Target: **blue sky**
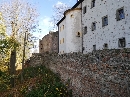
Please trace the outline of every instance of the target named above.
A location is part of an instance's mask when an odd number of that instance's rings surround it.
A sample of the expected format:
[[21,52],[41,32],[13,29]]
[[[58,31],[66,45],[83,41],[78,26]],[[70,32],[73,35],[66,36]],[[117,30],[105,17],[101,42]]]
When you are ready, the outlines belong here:
[[[28,1],[34,5],[36,5],[33,7],[36,7],[39,14],[38,20],[39,22],[39,26],[41,30],[41,33],[36,33],[34,34],[38,36],[37,37],[41,38],[40,39],[47,34],[48,34],[51,29],[50,29],[52,25],[50,22],[51,18],[53,14],[53,6],[57,4],[57,5],[62,3],[67,5],[71,7],[78,1],[76,0],[25,0],[25,1],[29,2]],[[0,4],[2,1],[9,1],[7,0],[0,0]]]
[[36,6],[40,15],[39,18],[39,22],[40,28],[41,30],[42,28],[41,33],[37,34],[40,39],[45,35],[49,33],[49,30],[52,30],[50,29],[52,25],[49,21],[51,20],[51,16],[53,15],[53,6],[57,4],[64,3],[71,7],[78,1],[76,0],[29,0],[33,3],[37,5]]
[[[40,40],[41,39],[47,34],[48,34],[51,29],[50,29],[53,25],[54,24],[50,23],[51,18],[54,13],[53,12],[53,6],[56,5],[58,6],[60,4],[65,4],[69,6],[70,7],[71,7],[78,1],[76,0],[26,0],[28,1],[34,5],[35,5],[34,8],[35,6],[39,14],[38,20],[39,22],[39,28],[41,29],[41,33],[36,33],[38,32],[34,33],[34,36],[39,37]],[[38,46],[39,44],[39,40],[38,40],[36,44],[38,48]],[[34,47],[33,51],[36,50],[37,50],[37,51],[34,52],[37,52],[38,50],[39,49],[37,48],[35,49]],[[9,1],[7,0],[0,0],[0,4],[2,1]]]
[[[39,28],[41,29],[41,33],[35,33],[35,36],[39,37],[40,40],[41,39],[47,34],[48,34],[51,29],[49,29],[53,26],[52,25],[50,22],[51,18],[53,14],[53,6],[55,5],[59,6],[57,5],[62,3],[67,5],[71,7],[78,1],[76,0],[28,0],[30,1],[35,4],[36,4],[36,6],[40,15],[38,19],[39,19]],[[32,52],[38,52],[39,50],[39,48],[34,48],[33,50],[32,48]],[[39,40],[38,40],[36,44],[37,46],[38,47],[39,47],[38,44],[39,46]]]

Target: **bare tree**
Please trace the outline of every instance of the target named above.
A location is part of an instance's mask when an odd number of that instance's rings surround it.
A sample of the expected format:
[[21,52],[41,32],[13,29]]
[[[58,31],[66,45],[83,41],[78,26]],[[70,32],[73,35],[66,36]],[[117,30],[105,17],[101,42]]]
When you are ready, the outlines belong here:
[[[13,49],[12,47],[11,50],[12,54],[10,54],[13,55],[14,53],[14,59],[13,57],[12,59],[12,55],[11,58],[9,59],[14,60],[13,63],[10,63],[10,67],[12,67],[11,70],[11,72],[14,72],[10,75],[14,75],[15,67],[16,62],[18,63],[19,64],[22,60],[22,68],[23,70],[25,57],[26,52],[25,50],[27,46],[28,42],[27,40],[29,34],[30,33],[35,29],[37,25],[37,21],[36,19],[38,16],[38,14],[34,6],[33,7],[30,3],[23,0],[8,0],[7,2],[3,2],[0,7],[0,11],[2,14],[5,21],[6,29],[7,29],[6,31],[10,37],[11,37],[15,40],[19,42],[20,44],[19,49],[18,47],[14,45]],[[15,63],[15,59],[16,61]],[[9,61],[11,62],[13,61]],[[21,57],[22,56],[24,57]]]
[[70,7],[66,4],[61,2],[57,2],[53,7],[53,11],[54,13],[51,18],[51,19],[50,23],[51,22],[54,24],[53,29],[56,29],[57,28],[56,24],[64,17],[64,12],[69,9],[72,7]]

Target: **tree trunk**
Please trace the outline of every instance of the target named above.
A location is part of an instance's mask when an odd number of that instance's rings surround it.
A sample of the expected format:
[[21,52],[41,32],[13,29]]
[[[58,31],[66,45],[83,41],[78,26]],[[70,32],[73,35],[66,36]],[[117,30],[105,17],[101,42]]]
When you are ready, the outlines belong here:
[[23,53],[22,66],[21,77],[21,81],[22,83],[24,79],[23,76],[24,66],[25,56],[25,52],[26,40],[26,35],[27,33],[25,31],[24,43]]
[[12,50],[14,51],[11,51],[10,64],[10,74],[11,76],[10,81],[11,87],[14,87],[15,85],[15,81],[14,77],[16,70],[15,66],[16,60],[16,49]]

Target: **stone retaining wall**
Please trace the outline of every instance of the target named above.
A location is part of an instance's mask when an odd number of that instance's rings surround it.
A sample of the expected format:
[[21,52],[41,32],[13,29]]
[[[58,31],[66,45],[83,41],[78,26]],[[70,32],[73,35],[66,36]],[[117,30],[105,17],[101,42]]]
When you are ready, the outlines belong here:
[[42,64],[49,68],[56,73],[58,73],[63,81],[64,82],[66,82],[69,78],[70,82],[70,83],[68,87],[69,88],[73,90],[73,97],[129,97],[130,95],[130,49],[125,49],[121,50],[107,50],[97,51],[84,55],[80,53],[66,54],[61,55],[53,54],[33,54],[33,57],[31,58],[30,65],[33,66],[37,66],[38,64]]

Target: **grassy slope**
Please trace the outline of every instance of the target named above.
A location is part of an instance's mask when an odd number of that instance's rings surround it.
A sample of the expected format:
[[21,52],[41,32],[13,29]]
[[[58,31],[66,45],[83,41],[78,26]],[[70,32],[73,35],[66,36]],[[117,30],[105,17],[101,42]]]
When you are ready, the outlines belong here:
[[15,88],[8,89],[7,91],[3,92],[0,93],[1,97],[7,97],[8,94],[8,97],[11,97],[11,95],[15,95],[17,97],[71,97],[71,91],[68,91],[66,85],[63,84],[58,76],[48,69],[43,66],[38,66],[40,67],[30,67],[25,69],[23,74],[24,78],[24,82],[22,83],[20,83],[20,77],[19,75],[17,79],[16,80],[16,84]]

